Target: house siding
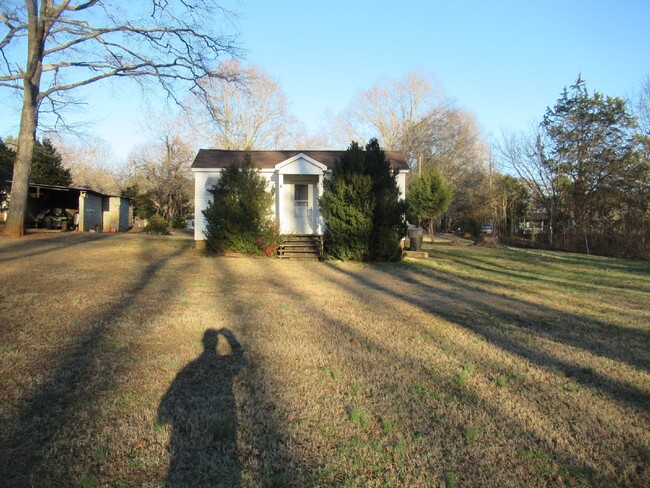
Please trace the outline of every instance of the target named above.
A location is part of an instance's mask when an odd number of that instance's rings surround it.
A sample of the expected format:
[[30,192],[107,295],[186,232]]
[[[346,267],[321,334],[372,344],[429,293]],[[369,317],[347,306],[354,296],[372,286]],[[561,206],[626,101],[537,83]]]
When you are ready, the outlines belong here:
[[[195,207],[194,230],[194,240],[206,240],[205,232],[207,228],[203,212],[212,200],[212,196],[209,190],[217,184],[221,176],[221,169],[215,169],[208,171],[194,171],[195,185]],[[260,171],[260,173],[267,181],[267,191],[272,191],[277,192],[277,175],[270,171]],[[278,214],[278,204],[277,199],[273,209],[273,214],[275,218]]]

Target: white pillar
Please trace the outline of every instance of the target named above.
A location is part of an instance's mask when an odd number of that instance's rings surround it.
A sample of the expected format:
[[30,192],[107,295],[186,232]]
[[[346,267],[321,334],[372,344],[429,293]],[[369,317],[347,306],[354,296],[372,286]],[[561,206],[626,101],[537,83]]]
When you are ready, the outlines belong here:
[[320,235],[323,234],[324,229],[323,228],[323,220],[320,212],[320,208],[318,200],[322,197],[324,189],[323,182],[324,178],[324,174],[318,174],[318,181],[317,194],[318,198],[314,205],[316,218],[317,219],[316,224],[317,233]]
[[277,189],[276,196],[278,204],[277,206],[278,212],[277,216],[280,232],[280,233],[284,233],[283,225],[284,227],[283,219],[284,221],[284,176],[282,173],[278,173],[277,182]]
[[206,239],[204,232],[206,228],[205,218],[202,211],[207,208],[210,197],[208,185],[207,185],[209,174],[205,172],[194,172],[195,186],[194,232],[194,237],[195,241],[202,241]]

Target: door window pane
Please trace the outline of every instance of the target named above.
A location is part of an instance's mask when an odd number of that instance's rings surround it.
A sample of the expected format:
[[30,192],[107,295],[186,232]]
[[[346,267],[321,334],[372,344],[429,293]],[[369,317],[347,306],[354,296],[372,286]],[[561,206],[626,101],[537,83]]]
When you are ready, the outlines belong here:
[[295,184],[295,201],[296,203],[301,202],[305,202],[305,206],[308,199],[308,185],[299,184]]

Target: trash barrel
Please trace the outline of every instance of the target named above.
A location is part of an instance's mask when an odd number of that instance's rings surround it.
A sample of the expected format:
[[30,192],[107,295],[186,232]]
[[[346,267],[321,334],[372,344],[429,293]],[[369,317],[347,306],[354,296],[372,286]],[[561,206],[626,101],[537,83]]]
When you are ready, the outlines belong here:
[[422,247],[422,242],[424,233],[423,229],[417,228],[412,228],[408,230],[408,234],[410,246],[410,251],[421,251]]

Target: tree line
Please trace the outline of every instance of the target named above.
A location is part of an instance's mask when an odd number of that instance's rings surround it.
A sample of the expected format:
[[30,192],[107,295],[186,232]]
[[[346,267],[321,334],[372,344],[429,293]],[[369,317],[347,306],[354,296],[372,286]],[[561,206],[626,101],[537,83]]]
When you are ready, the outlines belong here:
[[650,254],[650,172],[650,126],[647,119],[650,83],[646,78],[636,107],[630,107],[627,101],[619,97],[611,97],[596,91],[589,91],[584,80],[579,76],[574,84],[564,89],[554,106],[548,108],[540,123],[532,127],[529,132],[504,136],[498,150],[503,164],[516,175],[526,198],[526,208],[535,220],[537,244],[554,249],[625,257],[648,258]]
[[[238,81],[227,81],[226,74],[214,81],[209,91],[188,95],[193,109],[173,116],[155,115],[144,129],[152,139],[132,152],[124,168],[110,170],[101,140],[77,148],[54,134],[70,179],[102,191],[119,192],[134,199],[137,214],[144,219],[159,216],[169,223],[182,226],[182,219],[193,211],[193,196],[190,166],[198,144],[244,150],[296,147],[300,149],[347,147],[352,139],[362,141],[376,132],[381,149],[402,151],[412,166],[408,181],[409,204],[407,215],[410,222],[438,230],[477,234],[482,223],[491,223],[500,237],[505,241],[575,251],[641,257],[648,254],[648,82],[632,110],[625,100],[589,91],[581,78],[564,92],[529,134],[506,134],[490,146],[481,133],[474,117],[445,98],[429,77],[412,73],[400,80],[389,80],[360,93],[338,117],[331,118],[318,136],[303,134],[286,109],[286,98],[279,85],[259,68],[243,66],[230,60],[219,68]],[[37,143],[37,154],[43,144],[53,148],[50,139]],[[252,103],[267,96],[268,103]],[[9,139],[10,147],[16,147],[16,139]]]
[[59,135],[67,110],[76,105],[72,94],[80,87],[113,79],[128,79],[145,85],[150,79],[183,109],[170,119],[147,113],[148,119],[161,122],[150,128],[152,140],[132,153],[125,168],[110,168],[100,141],[92,148],[80,148],[61,139],[54,141],[75,183],[128,193],[135,200],[140,216],[156,215],[168,222],[186,215],[193,206],[189,166],[198,144],[227,149],[341,149],[354,140],[362,144],[376,137],[382,150],[400,150],[412,166],[407,188],[414,196],[409,220],[447,231],[477,233],[483,223],[492,223],[503,239],[527,239],[552,248],[647,257],[648,209],[648,79],[644,83],[638,103],[631,108],[626,100],[588,91],[582,78],[565,91],[530,134],[511,134],[489,144],[473,115],[448,97],[431,76],[415,72],[398,79],[388,79],[358,93],[340,114],[327,117],[320,131],[312,134],[289,112],[286,94],[278,82],[258,67],[241,65],[235,36],[215,30],[215,19],[233,15],[213,0],[154,1],[123,8],[101,0],[64,0],[45,2],[7,0],[0,8],[0,87],[22,95],[21,122],[11,169],[12,195],[6,234],[22,235],[28,183],[33,170],[34,152],[40,143],[35,132],[48,121],[53,124],[52,140]]

